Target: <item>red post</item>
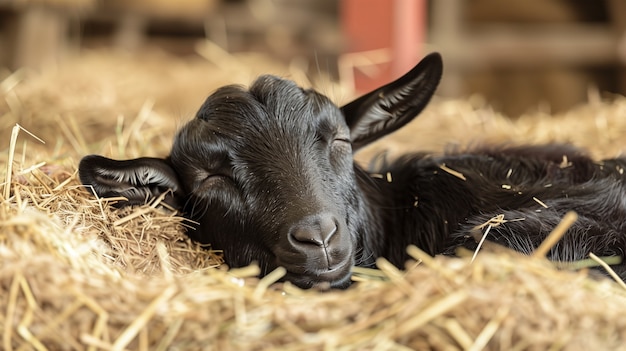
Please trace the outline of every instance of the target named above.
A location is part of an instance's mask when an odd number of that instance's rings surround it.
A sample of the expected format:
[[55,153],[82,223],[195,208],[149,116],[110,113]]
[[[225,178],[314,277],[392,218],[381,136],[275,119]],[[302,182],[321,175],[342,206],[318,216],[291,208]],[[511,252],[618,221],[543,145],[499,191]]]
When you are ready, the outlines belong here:
[[354,75],[356,89],[360,92],[369,91],[398,77],[415,65],[421,55],[420,50],[426,36],[426,17],[427,5],[426,0],[342,0],[341,16],[344,34],[348,42],[346,52],[353,53],[388,48],[391,54],[391,62],[378,64],[377,74],[371,77],[356,70]]
[[392,26],[393,24],[392,39],[392,77],[396,78],[402,75],[412,68],[417,62],[421,53],[422,46],[426,39],[427,14],[426,13],[427,8],[426,0],[394,0],[393,3],[394,8]]

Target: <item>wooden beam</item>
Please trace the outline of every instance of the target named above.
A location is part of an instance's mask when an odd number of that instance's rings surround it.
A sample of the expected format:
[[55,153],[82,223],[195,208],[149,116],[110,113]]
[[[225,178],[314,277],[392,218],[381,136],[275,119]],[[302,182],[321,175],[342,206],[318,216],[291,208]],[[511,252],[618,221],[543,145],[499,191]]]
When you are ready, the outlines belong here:
[[617,49],[618,35],[607,26],[582,25],[534,26],[525,28],[520,26],[498,26],[494,25],[473,31],[469,34],[465,33],[457,40],[454,48],[441,48],[446,52],[453,51],[448,56],[448,60],[453,60],[455,65],[465,68],[477,69],[504,66],[526,67],[555,65],[565,66],[582,65],[598,65],[611,64],[619,62]]

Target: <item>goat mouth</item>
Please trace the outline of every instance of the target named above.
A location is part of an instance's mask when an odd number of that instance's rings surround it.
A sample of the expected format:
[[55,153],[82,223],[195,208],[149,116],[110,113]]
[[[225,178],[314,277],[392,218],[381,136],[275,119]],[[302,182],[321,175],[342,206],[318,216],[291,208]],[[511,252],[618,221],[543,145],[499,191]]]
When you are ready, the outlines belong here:
[[282,281],[288,281],[302,289],[317,288],[324,290],[332,288],[341,289],[345,289],[351,285],[351,265],[349,261],[332,269],[328,270],[323,270],[309,271],[305,273],[300,273],[292,271],[286,266],[287,274],[283,277]]

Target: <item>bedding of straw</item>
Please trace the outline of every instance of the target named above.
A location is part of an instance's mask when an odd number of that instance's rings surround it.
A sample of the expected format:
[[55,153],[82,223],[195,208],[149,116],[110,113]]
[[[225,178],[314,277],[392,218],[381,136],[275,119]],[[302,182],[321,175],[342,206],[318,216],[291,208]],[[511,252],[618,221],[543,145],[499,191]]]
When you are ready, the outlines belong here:
[[[91,152],[118,158],[166,155],[174,132],[215,88],[230,83],[248,84],[260,73],[275,73],[309,85],[298,65],[282,66],[259,54],[229,55],[207,43],[197,47],[203,58],[173,58],[154,51],[136,57],[107,52],[88,52],[56,69],[0,73],[0,176],[0,310],[1,348],[7,350],[228,350],[232,349],[345,350],[481,350],[600,350],[617,349],[626,344],[626,293],[622,287],[609,279],[589,279],[587,271],[558,270],[541,258],[525,257],[487,245],[471,263],[469,258],[431,258],[412,247],[410,253],[420,264],[410,264],[406,271],[399,271],[381,259],[378,270],[355,269],[357,284],[345,291],[302,291],[288,284],[271,284],[281,276],[280,270],[258,281],[255,267],[228,271],[220,266],[220,253],[198,247],[184,237],[185,221],[157,202],[131,209],[111,210],[108,200],[96,199],[80,185],[75,171],[80,157]],[[590,93],[590,102],[559,117],[537,112],[512,121],[499,116],[477,98],[454,101],[435,101],[415,123],[362,155],[361,160],[382,147],[398,152],[413,148],[439,150],[450,144],[570,141],[589,148],[594,157],[617,156],[626,146],[626,98],[612,97],[608,103]],[[351,94],[322,77],[315,83],[325,93],[344,103]]]

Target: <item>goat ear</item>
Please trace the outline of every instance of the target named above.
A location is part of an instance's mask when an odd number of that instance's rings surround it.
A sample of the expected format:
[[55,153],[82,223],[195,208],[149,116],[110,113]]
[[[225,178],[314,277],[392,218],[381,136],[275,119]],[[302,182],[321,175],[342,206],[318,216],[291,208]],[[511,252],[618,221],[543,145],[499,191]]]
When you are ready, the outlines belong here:
[[172,192],[166,195],[163,201],[176,208],[181,208],[183,195],[181,185],[175,172],[166,159],[144,157],[130,160],[119,161],[96,155],[90,155],[83,158],[79,165],[79,176],[83,184],[92,186],[97,195],[104,198],[111,197],[123,197],[128,200],[113,205],[117,207],[122,207],[130,205],[142,204],[167,192]]
[[439,53],[431,53],[423,59],[411,70],[402,77],[363,96],[349,103],[341,108],[347,123],[350,128],[353,150],[356,150],[402,127],[415,118],[420,111],[427,105],[435,91],[441,78],[443,67],[442,59]]

